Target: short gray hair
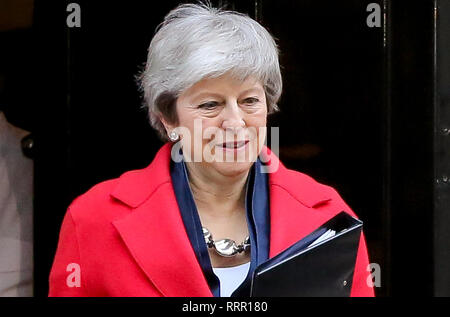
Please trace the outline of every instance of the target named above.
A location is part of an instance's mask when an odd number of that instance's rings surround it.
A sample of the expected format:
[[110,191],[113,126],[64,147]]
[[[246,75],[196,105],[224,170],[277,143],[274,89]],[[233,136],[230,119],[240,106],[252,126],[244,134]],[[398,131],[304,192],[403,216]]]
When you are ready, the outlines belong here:
[[254,20],[244,14],[212,7],[208,2],[198,4],[182,4],[168,13],[161,24],[157,28],[148,50],[147,62],[145,68],[138,77],[140,89],[143,93],[144,105],[147,108],[151,126],[156,129],[162,140],[167,140],[167,135],[161,120],[161,116],[172,124],[177,124],[176,107],[176,101],[181,93],[199,81],[205,78],[214,78],[229,73],[237,79],[244,80],[251,75],[261,81],[265,90],[269,114],[278,111],[277,103],[281,95],[282,87],[282,81],[278,57],[278,48],[274,39],[267,30]]

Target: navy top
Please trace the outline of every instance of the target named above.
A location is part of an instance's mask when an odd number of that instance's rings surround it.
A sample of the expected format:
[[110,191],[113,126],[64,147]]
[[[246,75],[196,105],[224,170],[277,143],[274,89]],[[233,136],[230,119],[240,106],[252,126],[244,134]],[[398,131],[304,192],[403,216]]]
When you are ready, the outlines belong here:
[[[245,204],[246,214],[251,245],[250,249],[251,253],[250,267],[246,278],[242,284],[233,292],[232,297],[248,297],[250,294],[251,280],[256,266],[266,261],[269,257],[270,225],[268,178],[266,173],[261,173],[262,167],[262,163],[258,158],[251,168],[246,183]],[[189,183],[187,169],[184,160],[180,162],[175,162],[171,159],[171,176],[174,190],[183,222],[199,263],[203,271],[212,293],[216,297],[220,297],[220,281],[214,273],[212,267],[209,256],[208,249],[203,236],[202,227],[196,206]]]

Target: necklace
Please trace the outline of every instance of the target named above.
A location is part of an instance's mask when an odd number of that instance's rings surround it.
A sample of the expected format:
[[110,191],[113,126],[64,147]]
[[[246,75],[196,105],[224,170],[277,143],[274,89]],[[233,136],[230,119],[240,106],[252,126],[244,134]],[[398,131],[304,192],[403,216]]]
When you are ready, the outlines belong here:
[[237,245],[235,241],[230,239],[222,239],[214,242],[212,235],[207,228],[202,227],[203,233],[204,239],[205,237],[205,242],[209,248],[214,248],[217,254],[226,257],[232,257],[239,253],[247,251],[250,247],[250,239],[248,235],[241,244]]

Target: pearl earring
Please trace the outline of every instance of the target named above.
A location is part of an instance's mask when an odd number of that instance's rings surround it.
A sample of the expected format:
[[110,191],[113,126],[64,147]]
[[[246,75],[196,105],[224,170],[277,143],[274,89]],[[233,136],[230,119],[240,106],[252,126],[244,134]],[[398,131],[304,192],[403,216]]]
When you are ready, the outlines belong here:
[[173,131],[169,133],[169,139],[173,142],[174,142],[178,141],[179,137],[178,133],[175,131]]

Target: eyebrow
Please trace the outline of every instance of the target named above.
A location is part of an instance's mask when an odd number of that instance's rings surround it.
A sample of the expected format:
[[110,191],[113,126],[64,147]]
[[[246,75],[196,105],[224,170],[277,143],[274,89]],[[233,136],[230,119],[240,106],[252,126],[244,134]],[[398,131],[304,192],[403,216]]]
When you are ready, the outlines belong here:
[[241,93],[242,94],[248,93],[253,91],[258,92],[258,93],[262,91],[263,93],[264,91],[265,90],[258,87],[253,87],[251,88],[250,88],[246,90]]
[[[217,93],[210,92],[206,91],[203,91],[192,97],[192,100],[197,100],[207,96],[210,97],[214,97],[221,98],[222,96],[221,94]],[[254,91],[259,93],[264,90],[258,87],[252,87],[241,92],[240,95],[248,93]]]

